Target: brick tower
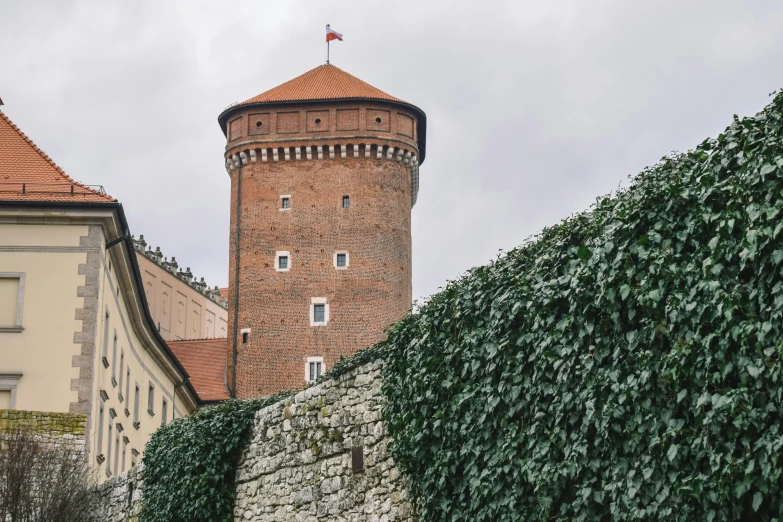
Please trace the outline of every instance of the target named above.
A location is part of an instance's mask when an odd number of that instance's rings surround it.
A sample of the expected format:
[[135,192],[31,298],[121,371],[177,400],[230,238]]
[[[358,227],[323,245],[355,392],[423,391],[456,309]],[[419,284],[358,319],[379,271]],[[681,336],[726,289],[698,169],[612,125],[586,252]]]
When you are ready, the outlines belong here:
[[389,95],[328,63],[248,100],[229,107],[218,118],[227,140],[225,162],[231,181],[231,209],[228,384],[235,382],[236,397],[252,397],[300,387],[339,360],[384,338],[384,329],[407,313],[411,305],[411,210],[418,192],[418,167],[425,157],[426,116],[419,108]]

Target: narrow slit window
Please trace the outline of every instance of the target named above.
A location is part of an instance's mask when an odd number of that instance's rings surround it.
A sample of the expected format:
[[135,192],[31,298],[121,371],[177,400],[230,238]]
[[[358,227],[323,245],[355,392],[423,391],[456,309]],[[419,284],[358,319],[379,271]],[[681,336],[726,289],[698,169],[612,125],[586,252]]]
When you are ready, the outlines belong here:
[[346,209],[350,207],[350,197],[346,195],[342,197],[342,204],[343,208],[347,208]]
[[155,390],[154,385],[150,384],[149,386],[148,393],[148,412],[150,415],[154,415],[154,394]]
[[103,448],[102,445],[104,425],[104,405],[102,401],[99,407],[98,425],[97,442],[97,448],[96,453],[98,461],[100,462],[102,457],[103,457],[102,452]]
[[140,401],[140,388],[138,384],[136,384],[134,394],[134,425],[137,429],[139,427],[139,423]]
[[107,453],[106,456],[106,468],[107,474],[111,475],[111,461],[112,439],[112,425],[110,422],[108,429]]
[[123,385],[124,369],[124,351],[121,350],[120,358],[119,377],[119,383],[118,387],[119,391],[119,397],[120,402],[123,402],[124,398],[122,394]]
[[281,200],[281,209],[289,209],[290,207],[290,198],[288,197],[282,197]]
[[168,403],[166,399],[163,399],[162,405],[161,416],[162,414],[161,425],[163,426],[167,424],[167,417]]

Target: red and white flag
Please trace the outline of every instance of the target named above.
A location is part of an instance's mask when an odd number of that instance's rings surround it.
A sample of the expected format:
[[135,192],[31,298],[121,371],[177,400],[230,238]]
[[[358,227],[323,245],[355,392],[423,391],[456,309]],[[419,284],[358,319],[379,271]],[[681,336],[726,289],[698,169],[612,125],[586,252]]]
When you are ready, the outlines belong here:
[[343,39],[343,35],[333,30],[327,25],[326,30],[326,42],[329,42],[333,40],[338,40],[342,41]]

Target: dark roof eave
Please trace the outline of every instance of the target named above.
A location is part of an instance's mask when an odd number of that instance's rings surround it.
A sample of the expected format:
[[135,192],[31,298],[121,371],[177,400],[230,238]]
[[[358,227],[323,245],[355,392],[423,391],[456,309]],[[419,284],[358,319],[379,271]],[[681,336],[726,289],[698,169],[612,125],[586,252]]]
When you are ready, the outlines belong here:
[[139,267],[130,235],[130,229],[121,203],[116,200],[109,202],[82,202],[34,201],[26,200],[22,201],[6,200],[0,200],[0,207],[11,207],[15,206],[57,208],[82,208],[98,210],[113,209],[117,213],[128,252],[134,255],[128,255],[133,274],[133,279],[142,298],[143,319],[147,322],[156,339],[160,343],[168,357],[173,361],[174,365],[183,375],[183,380],[199,406],[202,401],[189,379],[189,374],[158,331],[150,312]]
[[233,105],[225,109],[218,117],[218,122],[225,137],[227,137],[227,120],[230,115],[237,110],[255,107],[262,107],[286,105],[315,104],[349,102],[369,102],[374,103],[387,104],[411,110],[416,114],[418,122],[419,165],[423,164],[426,156],[426,130],[427,124],[426,115],[421,109],[414,105],[404,102],[398,101],[364,97],[356,97],[352,98],[342,98],[307,100],[298,100],[263,102],[257,102],[245,103]]

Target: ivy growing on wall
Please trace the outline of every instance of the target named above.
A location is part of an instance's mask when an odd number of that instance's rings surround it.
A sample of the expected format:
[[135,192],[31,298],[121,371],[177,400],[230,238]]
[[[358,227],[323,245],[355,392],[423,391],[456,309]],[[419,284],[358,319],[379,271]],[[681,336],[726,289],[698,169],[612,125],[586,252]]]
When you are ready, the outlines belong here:
[[385,415],[394,442],[393,455],[410,482],[423,521],[492,522],[526,520],[598,521],[611,520],[783,520],[782,435],[783,275],[783,95],[779,95],[759,116],[735,120],[717,139],[706,140],[693,151],[669,157],[638,175],[626,191],[602,199],[589,211],[566,220],[488,265],[468,272],[394,327],[385,346],[387,357],[383,390],[388,399]]
[[244,400],[231,400],[201,409],[189,417],[176,420],[156,431],[146,446],[143,456],[143,501],[140,522],[234,522],[233,511],[235,498],[234,481],[237,462],[256,412],[263,407],[287,397],[291,393],[284,393],[260,399]]

